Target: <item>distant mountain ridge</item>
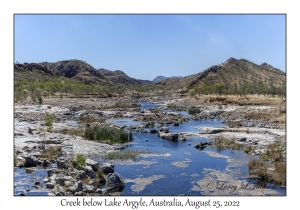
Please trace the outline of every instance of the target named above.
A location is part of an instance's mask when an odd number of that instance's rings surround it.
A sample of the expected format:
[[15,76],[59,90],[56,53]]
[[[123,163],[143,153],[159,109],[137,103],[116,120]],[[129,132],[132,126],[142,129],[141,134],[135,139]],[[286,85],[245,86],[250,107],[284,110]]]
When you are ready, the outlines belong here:
[[161,76],[162,75],[158,76],[152,80],[152,82],[157,83],[170,78],[183,78],[180,76],[175,76],[169,77]]

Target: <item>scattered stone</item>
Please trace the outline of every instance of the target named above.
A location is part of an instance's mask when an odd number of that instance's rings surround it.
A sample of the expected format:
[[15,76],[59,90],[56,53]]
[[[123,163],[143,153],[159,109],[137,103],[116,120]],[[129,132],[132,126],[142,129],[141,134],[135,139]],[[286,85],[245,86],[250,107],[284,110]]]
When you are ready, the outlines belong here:
[[83,191],[78,191],[80,192],[77,192],[73,195],[76,196],[83,196],[84,195]]
[[92,179],[96,178],[96,175],[91,166],[85,166],[85,168],[84,169],[86,174]]
[[88,193],[94,193],[93,187],[89,185],[85,185],[87,192]]
[[99,169],[99,163],[90,159],[86,159],[86,164],[87,166],[91,166],[94,171],[98,171]]
[[57,182],[60,186],[64,186],[65,184],[65,180],[63,178],[59,178],[58,177]]
[[54,189],[55,183],[54,182],[50,182],[46,184],[46,188],[53,189]]
[[159,132],[155,129],[150,129],[150,133],[157,133]]
[[48,170],[47,173],[48,177],[50,177],[54,174],[54,170],[52,169]]
[[169,128],[167,127],[161,127],[160,130],[160,132],[165,133],[169,133]]
[[114,173],[114,164],[108,163],[105,163],[101,164],[100,168],[102,169],[103,173]]
[[28,167],[33,166],[37,166],[38,164],[37,158],[31,155],[27,155],[26,157],[25,155],[25,166]]

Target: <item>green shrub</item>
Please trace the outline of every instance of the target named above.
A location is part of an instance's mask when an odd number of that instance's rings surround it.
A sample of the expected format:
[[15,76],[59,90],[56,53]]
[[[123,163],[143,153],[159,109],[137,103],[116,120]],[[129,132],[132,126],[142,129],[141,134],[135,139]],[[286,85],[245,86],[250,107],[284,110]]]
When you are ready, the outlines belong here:
[[188,108],[188,113],[191,115],[200,114],[201,112],[202,111],[198,108],[190,108],[189,110]]
[[49,127],[51,127],[53,123],[53,116],[51,114],[47,113],[46,112],[45,119],[45,125]]
[[76,162],[77,164],[75,168],[80,169],[81,169],[86,165],[86,161],[85,157],[81,154],[80,154],[76,156]]
[[91,126],[93,127],[88,127],[85,129],[84,136],[86,139],[102,141],[100,140],[108,140],[113,143],[123,143],[131,141],[133,138],[132,133],[131,131],[127,131],[117,128],[102,126]]
[[139,154],[140,153],[143,151],[135,150],[127,150],[123,152],[110,152],[106,154],[103,158],[106,159],[111,159],[109,160],[116,159],[136,159]]

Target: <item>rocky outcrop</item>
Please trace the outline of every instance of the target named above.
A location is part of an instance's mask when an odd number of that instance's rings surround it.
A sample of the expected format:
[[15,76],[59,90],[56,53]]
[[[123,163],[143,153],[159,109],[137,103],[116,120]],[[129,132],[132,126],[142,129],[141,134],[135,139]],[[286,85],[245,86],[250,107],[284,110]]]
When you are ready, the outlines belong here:
[[118,173],[114,172],[116,173],[109,173],[107,176],[107,180],[105,186],[107,191],[110,192],[108,191],[122,190],[126,187],[125,186],[124,182]]
[[158,136],[161,138],[174,141],[178,141],[179,136],[178,133],[169,133],[159,132]]

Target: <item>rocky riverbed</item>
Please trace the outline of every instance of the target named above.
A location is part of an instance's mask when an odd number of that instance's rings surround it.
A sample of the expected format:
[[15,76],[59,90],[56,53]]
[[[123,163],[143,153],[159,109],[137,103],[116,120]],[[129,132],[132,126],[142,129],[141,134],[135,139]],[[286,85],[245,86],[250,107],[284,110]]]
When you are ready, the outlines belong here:
[[[273,106],[240,106],[216,104],[209,105],[201,103],[197,104],[189,104],[186,99],[174,94],[170,96],[135,98],[126,97],[115,99],[62,99],[45,101],[46,105],[24,104],[15,105],[14,116],[14,132],[15,166],[19,168],[29,168],[33,170],[43,167],[47,172],[47,176],[41,181],[33,180],[34,186],[24,190],[18,195],[25,195],[32,190],[43,189],[50,195],[103,195],[110,194],[117,195],[125,186],[122,174],[118,174],[113,164],[103,161],[94,161],[93,158],[102,156],[114,151],[118,151],[132,143],[120,144],[108,144],[87,140],[80,136],[72,134],[68,131],[84,130],[87,126],[100,125],[115,127],[141,133],[156,133],[160,138],[173,141],[185,141],[195,136],[211,139],[225,138],[234,140],[239,143],[249,145],[255,148],[253,155],[261,155],[265,146],[278,141],[285,145],[285,130],[280,123],[265,119],[254,119],[249,117],[249,113],[258,113],[273,109]],[[167,125],[180,126],[184,123],[193,120],[209,120],[223,118],[228,126],[220,127],[200,127],[198,132],[169,132]],[[74,165],[74,160],[79,153],[86,158],[87,165],[78,170]],[[109,119],[127,118],[132,120],[132,125],[124,124],[117,124]],[[45,118],[46,112],[55,116],[52,127],[45,125]],[[202,113],[191,116],[187,112],[192,106],[200,109]],[[140,103],[156,103],[164,106],[155,106],[145,109],[141,109]],[[45,152],[51,148],[56,148],[56,157],[46,157]],[[174,161],[174,166],[185,167],[183,163]],[[121,102],[121,106],[113,104],[116,100]],[[162,177],[155,175],[151,182]],[[85,118],[93,120],[84,122]],[[132,182],[126,178],[125,183]],[[20,183],[16,182],[15,189]],[[134,190],[139,189],[135,184]]]

